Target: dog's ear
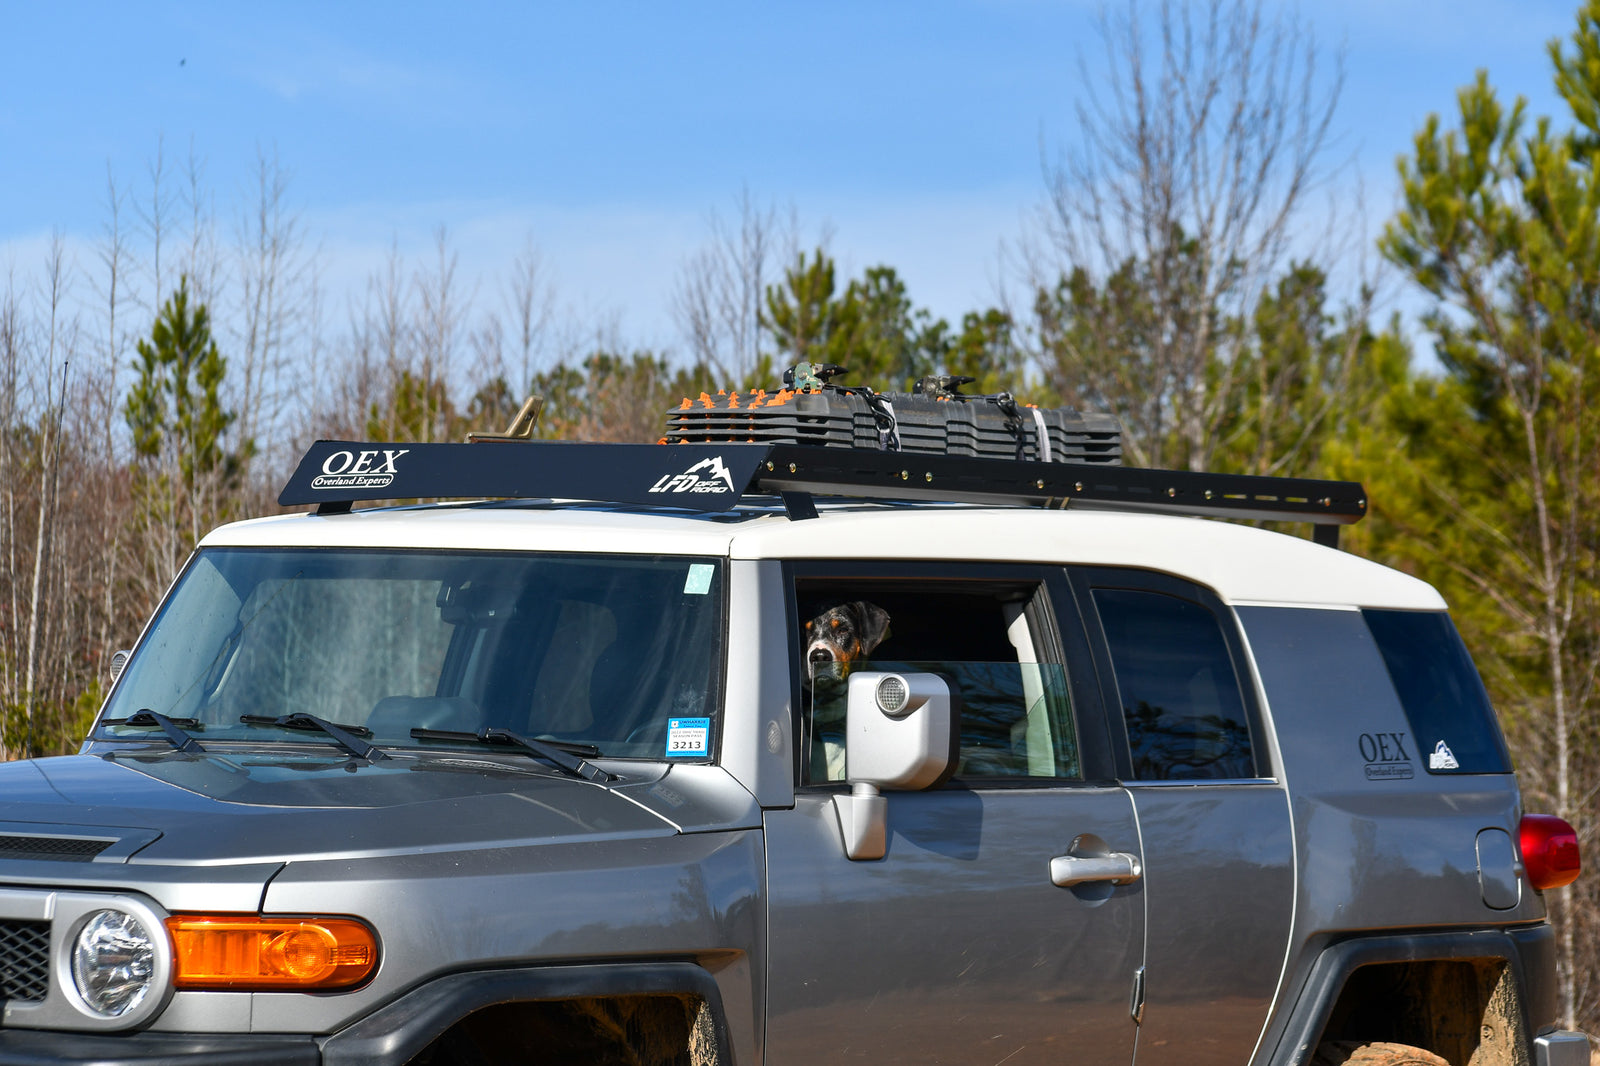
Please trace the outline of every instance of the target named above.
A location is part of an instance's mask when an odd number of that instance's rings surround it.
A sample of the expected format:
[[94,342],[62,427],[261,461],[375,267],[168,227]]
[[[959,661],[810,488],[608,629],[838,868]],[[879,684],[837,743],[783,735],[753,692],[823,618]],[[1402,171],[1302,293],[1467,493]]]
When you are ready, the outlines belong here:
[[888,612],[874,604],[864,601],[856,601],[854,606],[861,621],[860,638],[863,656],[868,655],[889,635],[890,616]]

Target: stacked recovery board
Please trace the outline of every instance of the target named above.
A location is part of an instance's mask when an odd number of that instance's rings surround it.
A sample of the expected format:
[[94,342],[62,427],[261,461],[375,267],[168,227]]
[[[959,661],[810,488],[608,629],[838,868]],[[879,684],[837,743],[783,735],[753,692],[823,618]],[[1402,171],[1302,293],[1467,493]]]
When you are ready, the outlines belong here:
[[875,393],[868,389],[825,386],[821,389],[736,392],[688,398],[668,414],[664,443],[752,442],[930,453],[1003,459],[1121,465],[1120,424],[1114,415],[1020,405],[1010,395],[937,397],[928,395]]

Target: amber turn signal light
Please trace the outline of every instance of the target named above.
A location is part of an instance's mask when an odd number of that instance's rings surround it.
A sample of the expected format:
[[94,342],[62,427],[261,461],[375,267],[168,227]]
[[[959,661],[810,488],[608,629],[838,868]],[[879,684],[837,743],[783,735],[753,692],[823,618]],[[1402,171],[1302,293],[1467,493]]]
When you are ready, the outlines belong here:
[[336,990],[353,987],[365,981],[377,967],[376,935],[362,922],[346,918],[269,918],[235,915],[174,915],[165,921],[174,946],[174,987],[179,990],[288,991]]

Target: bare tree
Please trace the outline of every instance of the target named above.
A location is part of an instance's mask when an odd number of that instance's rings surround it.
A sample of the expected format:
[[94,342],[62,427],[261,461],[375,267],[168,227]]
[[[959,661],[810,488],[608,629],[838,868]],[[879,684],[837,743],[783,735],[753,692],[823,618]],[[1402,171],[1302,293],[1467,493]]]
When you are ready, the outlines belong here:
[[411,317],[411,304],[405,278],[405,263],[395,236],[381,270],[368,275],[363,303],[349,309],[347,331],[338,345],[339,376],[328,392],[316,398],[313,436],[325,433],[338,437],[360,436],[368,432],[368,425],[390,426],[394,421],[393,403],[396,387],[411,366],[415,332]]
[[526,235],[523,247],[512,264],[506,295],[510,311],[517,360],[514,392],[529,388],[538,358],[542,354],[553,317],[554,305],[554,289],[549,280],[549,272],[531,234]]
[[1099,337],[1041,352],[1046,372],[1063,395],[1090,397],[1136,413],[1145,439],[1130,442],[1157,462],[1166,436],[1174,434],[1191,468],[1204,467],[1233,396],[1226,322],[1244,316],[1294,245],[1297,213],[1311,189],[1329,176],[1329,131],[1342,85],[1342,62],[1324,75],[1317,66],[1322,55],[1310,30],[1290,16],[1264,18],[1260,0],[1201,0],[1195,4],[1162,1],[1148,30],[1138,0],[1102,14],[1099,25],[1106,70],[1097,75],[1080,61],[1084,96],[1076,108],[1082,141],[1046,169],[1049,198],[1040,216],[1045,244],[1032,250],[1032,288],[1042,292],[1073,272],[1099,293],[1119,271],[1130,270],[1146,306],[1136,366],[1130,353]]
[[433,411],[434,403],[427,399],[442,389],[447,394],[454,381],[455,364],[465,321],[470,313],[471,293],[463,293],[457,280],[458,256],[450,246],[447,229],[441,225],[435,232],[433,270],[424,272],[420,269],[413,280],[418,299],[416,335],[418,339],[419,366],[417,370],[430,416],[424,419],[422,441],[444,438],[444,411]]
[[[40,660],[41,632],[49,620],[43,609],[54,537],[62,446],[61,435],[71,351],[75,345],[76,324],[63,320],[69,282],[64,240],[58,232],[52,238],[45,268],[46,301],[48,310],[48,337],[43,377],[45,386],[38,449],[39,486],[23,688],[26,755],[37,755],[35,723],[39,685],[36,671]],[[57,358],[61,358],[59,389],[55,387]]]
[[326,328],[326,298],[318,255],[313,253],[307,258],[304,312],[297,373],[293,375],[296,385],[285,391],[292,397],[293,417],[285,420],[281,428],[290,455],[295,455],[322,432],[333,409],[328,398],[337,393],[336,382],[340,376],[332,363]]
[[[129,290],[130,276],[134,260],[124,219],[124,203],[127,195],[118,187],[108,162],[107,166],[105,207],[107,215],[96,252],[104,275],[90,279],[97,295],[103,303],[105,322],[105,344],[102,354],[110,375],[105,383],[108,396],[116,396],[117,372],[120,368],[124,339],[118,319],[123,306],[131,297]],[[107,456],[111,454],[110,423],[105,425]],[[112,401],[106,405],[114,408],[116,402]]]
[[342,392],[336,421],[385,438],[427,441],[448,439],[455,411],[450,396],[460,347],[469,337],[470,294],[464,295],[457,277],[458,261],[442,226],[435,234],[435,255],[432,269],[418,268],[406,283],[406,264],[395,241],[382,271],[369,278],[366,301],[352,323]]
[[191,289],[201,303],[215,306],[222,282],[220,256],[218,251],[214,212],[211,195],[204,183],[205,161],[197,155],[192,137],[189,150],[185,160],[181,201],[188,214],[188,241],[180,271],[188,277]]
[[[3,527],[6,603],[5,647],[0,657],[1,677],[6,706],[13,704],[18,684],[17,674],[18,652],[16,640],[20,587],[16,580],[20,559],[18,536],[20,473],[14,427],[18,424],[20,375],[24,325],[14,275],[8,273],[4,298],[0,302],[0,419],[0,483],[4,488],[4,523]],[[0,735],[0,756],[11,758],[15,753]]]
[[[114,429],[118,419],[121,394],[119,384],[125,341],[118,319],[123,303],[128,299],[127,286],[133,259],[123,219],[124,193],[118,188],[108,163],[107,169],[106,218],[98,251],[103,275],[93,280],[104,307],[105,325],[105,344],[100,372],[92,378],[87,398],[93,406],[88,422],[99,427],[99,451],[103,462],[114,467],[118,451]],[[114,638],[110,628],[115,617],[115,595],[122,544],[120,522],[100,523],[99,570],[101,575],[100,596],[102,606],[99,648],[104,655]]]
[[288,201],[291,176],[274,153],[270,155],[258,150],[252,199],[235,223],[235,241],[239,310],[236,325],[235,389],[239,398],[236,431],[241,441],[264,441],[270,449],[282,410],[281,376],[290,358],[306,309],[310,268],[306,255],[301,220]]
[[149,200],[137,206],[136,213],[150,245],[149,270],[151,284],[146,306],[152,316],[158,312],[167,286],[162,259],[164,246],[172,228],[173,193],[169,186],[164,150],[164,138],[158,138],[155,156],[146,166],[149,182]]
[[736,222],[730,224],[714,211],[709,218],[710,240],[684,264],[673,297],[674,315],[696,363],[707,368],[717,380],[740,386],[755,373],[759,360],[762,335],[761,318],[765,288],[781,276],[783,264],[792,260],[797,242],[793,213],[785,224],[773,206],[759,207],[746,188],[738,197]]
[[458,255],[450,246],[447,229],[441,225],[434,234],[434,268],[430,273],[419,270],[414,280],[419,300],[419,333],[421,362],[424,372],[431,376],[448,377],[452,370],[463,322],[469,314],[471,295],[462,293],[457,281]]
[[[396,372],[409,360],[413,341],[409,302],[403,278],[404,263],[396,237],[392,242],[382,273],[368,278],[368,305],[364,308],[361,332],[370,334],[389,371]],[[376,300],[376,312],[371,306]]]

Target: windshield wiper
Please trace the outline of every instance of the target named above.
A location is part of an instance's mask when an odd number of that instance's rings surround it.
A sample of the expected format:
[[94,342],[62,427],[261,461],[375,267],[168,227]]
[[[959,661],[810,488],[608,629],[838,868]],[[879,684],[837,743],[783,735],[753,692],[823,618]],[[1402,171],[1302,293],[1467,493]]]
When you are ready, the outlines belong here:
[[249,725],[270,725],[292,730],[319,731],[332,738],[338,745],[357,757],[369,761],[386,760],[390,757],[376,747],[360,738],[372,735],[370,730],[361,726],[336,724],[304,712],[296,712],[278,716],[260,715],[241,715],[239,722]]
[[137,727],[159,727],[173,747],[181,752],[204,753],[205,749],[186,729],[199,727],[199,722],[192,718],[174,719],[145,707],[123,719],[104,719],[100,725],[125,725]]
[[437,740],[472,741],[484,744],[518,748],[553,764],[559,769],[573,776],[603,784],[613,779],[613,775],[588,762],[582,755],[600,756],[600,751],[592,745],[530,738],[502,728],[487,728],[478,732],[413,728],[409,734],[416,740]]

